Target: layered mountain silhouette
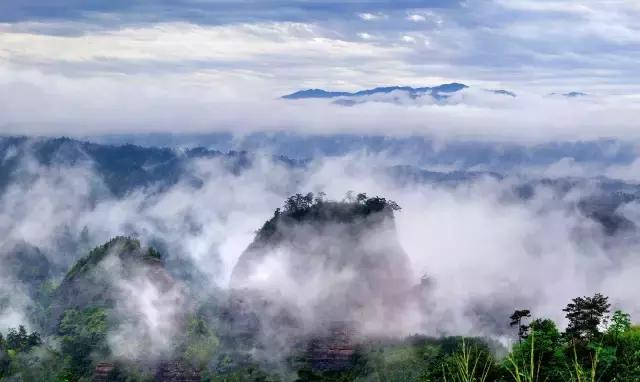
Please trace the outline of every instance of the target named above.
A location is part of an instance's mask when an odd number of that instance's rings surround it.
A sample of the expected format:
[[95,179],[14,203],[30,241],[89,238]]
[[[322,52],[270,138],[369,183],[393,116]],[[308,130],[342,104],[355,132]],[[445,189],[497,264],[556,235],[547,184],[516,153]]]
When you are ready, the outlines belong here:
[[327,91],[320,89],[310,89],[300,91],[281,97],[287,99],[323,98],[352,97],[357,97],[368,96],[376,94],[386,94],[396,91],[408,93],[412,97],[421,96],[427,94],[436,97],[446,97],[449,93],[453,93],[469,87],[469,86],[459,83],[449,83],[431,87],[420,87],[416,88],[407,86],[401,86],[379,87],[353,92],[343,92]]
[[[45,167],[83,166],[94,172],[105,184],[107,192],[119,197],[137,189],[151,187],[161,190],[174,184],[188,175],[188,167],[194,160],[218,158],[230,172],[238,172],[250,165],[252,158],[246,151],[233,151],[223,152],[202,147],[196,147],[184,150],[160,147],[145,147],[131,144],[119,145],[106,145],[66,138],[54,138],[0,137],[0,194],[10,183],[18,183],[30,178],[29,172],[24,168],[34,164]],[[297,162],[283,156],[273,156],[274,161],[292,165]],[[191,181],[198,182],[197,178]]]
[[[345,106],[352,106],[356,104],[369,101],[398,102],[404,97],[414,100],[423,97],[430,97],[436,101],[444,101],[454,94],[470,87],[464,84],[455,82],[429,87],[393,86],[385,87],[378,87],[354,92],[328,91],[321,89],[310,89],[298,91],[284,96],[281,98],[290,100],[309,99],[335,99],[334,103]],[[510,91],[499,89],[497,90],[487,89],[482,90],[496,94],[516,97],[516,94]]]

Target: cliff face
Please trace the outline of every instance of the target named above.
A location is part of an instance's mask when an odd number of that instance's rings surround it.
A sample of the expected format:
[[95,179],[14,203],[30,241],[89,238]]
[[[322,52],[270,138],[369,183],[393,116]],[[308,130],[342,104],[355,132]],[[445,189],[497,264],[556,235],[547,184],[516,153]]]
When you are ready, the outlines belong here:
[[[153,377],[153,382],[201,382],[201,373],[197,370],[182,361],[166,361],[161,363],[156,367]],[[126,377],[120,375],[116,365],[110,362],[101,362],[96,364],[93,374],[91,378],[91,382],[111,382],[127,380]]]
[[[269,333],[290,333],[290,337],[314,341],[309,354],[320,364],[342,363],[352,355],[355,338],[351,334],[338,337],[336,333],[347,333],[347,326],[334,324],[349,322],[363,332],[401,316],[405,302],[404,297],[411,288],[412,276],[408,257],[397,240],[394,216],[395,203],[379,198],[361,197],[357,200],[345,202],[329,202],[299,195],[308,202],[300,203],[289,200],[283,211],[277,210],[273,218],[265,223],[253,242],[241,256],[232,274],[233,302],[243,301],[242,310],[234,310],[237,314],[233,316],[237,326],[251,324],[254,332],[260,332],[262,338],[270,338]],[[335,333],[321,331],[328,325],[335,329]]]
[[302,313],[326,321],[360,320],[371,314],[382,314],[391,317],[401,301],[398,297],[410,288],[411,273],[408,257],[398,242],[392,209],[384,199],[377,198],[354,202],[332,202],[318,201],[300,209],[289,208],[283,212],[278,211],[258,233],[255,240],[241,256],[232,274],[232,286],[237,289],[259,290],[269,298],[279,299],[300,308]]
[[307,356],[312,369],[323,371],[335,371],[348,369],[351,365],[356,351],[355,340],[357,336],[353,328],[353,324],[344,322],[331,322],[317,335],[310,340],[307,351]]
[[154,381],[159,382],[201,382],[200,372],[194,369],[183,362],[177,361],[172,361],[170,362],[164,362],[160,364],[156,373]]
[[92,382],[109,382],[111,378],[110,378],[115,369],[114,364],[106,362],[101,362],[96,365],[91,381]]

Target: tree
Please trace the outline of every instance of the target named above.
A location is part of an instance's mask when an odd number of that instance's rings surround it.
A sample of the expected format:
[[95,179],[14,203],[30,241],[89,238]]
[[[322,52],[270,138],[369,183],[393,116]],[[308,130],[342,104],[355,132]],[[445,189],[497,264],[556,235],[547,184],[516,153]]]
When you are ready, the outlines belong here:
[[326,195],[326,193],[321,191],[322,192],[317,193],[315,197],[314,202],[316,204],[321,204],[325,201]]
[[607,297],[597,292],[593,297],[577,297],[572,300],[563,311],[566,312],[566,318],[570,321],[566,329],[565,333],[569,338],[588,341],[592,340],[601,333],[599,327],[607,323],[610,305]]
[[190,320],[190,321],[186,329],[185,342],[184,358],[188,360],[194,366],[200,369],[205,368],[208,363],[213,359],[219,345],[219,341],[212,330],[210,329],[205,320],[195,317]]
[[60,349],[68,364],[65,367],[67,372],[75,378],[90,373],[92,369],[92,362],[95,357],[104,357],[109,354],[108,346],[106,341],[108,326],[108,311],[102,308],[87,308],[83,310],[72,309],[66,310],[58,326],[58,334],[60,337]]
[[307,210],[311,207],[314,199],[313,193],[309,193],[305,195],[297,193],[286,200],[284,208],[286,213],[293,215],[298,214]]
[[530,310],[525,309],[523,310],[515,310],[513,314],[509,318],[511,319],[510,326],[512,327],[517,326],[518,330],[518,338],[520,342],[526,337],[529,329],[529,326],[522,323],[522,320],[526,318],[530,318],[531,314]]
[[562,337],[554,322],[548,319],[535,319],[530,322],[528,335],[523,339],[521,343],[515,345],[503,365],[510,373],[513,376],[520,373],[521,377],[514,380],[518,381],[534,382],[537,381],[565,381],[564,374],[566,367],[566,360],[563,351],[563,344]]
[[631,329],[631,319],[629,314],[625,313],[620,310],[616,310],[613,315],[611,320],[611,324],[606,332],[616,338],[627,331]]
[[22,325],[20,325],[17,330],[14,328],[9,329],[7,333],[6,339],[4,342],[4,346],[8,349],[14,350],[18,352],[27,352],[34,347],[39,346],[42,342],[39,333],[35,332],[27,333],[26,328]]

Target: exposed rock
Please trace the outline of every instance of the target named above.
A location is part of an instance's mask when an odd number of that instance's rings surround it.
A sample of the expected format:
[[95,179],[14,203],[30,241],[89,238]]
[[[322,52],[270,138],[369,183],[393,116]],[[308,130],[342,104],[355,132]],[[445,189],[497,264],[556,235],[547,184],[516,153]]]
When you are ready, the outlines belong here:
[[157,382],[200,382],[201,380],[200,372],[180,361],[171,361],[169,362],[164,362],[159,366],[154,380]]
[[391,320],[401,320],[412,289],[409,259],[398,241],[393,212],[399,208],[395,203],[378,197],[368,198],[363,194],[344,202],[325,201],[310,194],[294,196],[286,201],[284,211],[277,210],[258,232],[253,242],[241,256],[232,274],[232,288],[225,319],[236,339],[241,337],[253,351],[265,350],[259,356],[266,359],[307,351],[318,369],[340,369],[347,366],[354,352],[353,329],[366,323],[367,334],[377,334]]
[[353,324],[342,322],[334,322],[329,324],[325,331],[312,339],[309,343],[307,354],[308,359],[312,368],[321,371],[339,371],[351,368],[356,345],[355,340],[355,332],[353,328]]
[[393,214],[395,203],[381,198],[368,198],[362,193],[357,201],[343,202],[314,201],[310,196],[297,196],[295,200],[288,200],[284,212],[276,211],[274,217],[265,223],[253,242],[241,256],[232,274],[232,286],[239,294],[243,291],[252,291],[291,310],[299,310],[307,324],[337,321],[354,321],[362,318],[395,319],[406,302],[402,297],[411,287],[412,274],[409,259],[398,241]]
[[93,382],[109,382],[109,378],[115,368],[114,364],[106,362],[101,362],[96,365],[95,370],[93,376],[91,380]]

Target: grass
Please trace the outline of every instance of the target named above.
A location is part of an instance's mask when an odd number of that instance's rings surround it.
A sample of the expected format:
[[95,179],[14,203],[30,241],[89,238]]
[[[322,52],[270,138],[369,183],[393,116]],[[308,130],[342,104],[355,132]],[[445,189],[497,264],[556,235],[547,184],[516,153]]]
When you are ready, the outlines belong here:
[[[483,382],[487,381],[488,375],[492,365],[492,361],[491,357],[474,347],[468,346],[463,338],[461,350],[453,355],[448,365],[443,365],[443,376],[444,382]],[[483,358],[485,358],[483,363]]]
[[595,354],[591,358],[591,367],[588,369],[586,369],[579,363],[575,346],[573,350],[574,355],[573,364],[573,369],[571,373],[571,382],[596,382],[600,380],[597,377],[597,371],[601,349],[600,347],[596,347]]
[[515,357],[512,352],[507,358],[507,370],[513,378],[514,382],[538,382],[540,371],[540,362],[535,363],[535,331],[532,329],[530,336],[531,337],[528,361],[524,361],[520,366]]
[[[449,363],[443,366],[443,382],[486,382],[492,363],[491,357],[469,346],[463,341],[461,350],[453,355]],[[535,331],[530,333],[530,347],[520,363],[512,352],[506,359],[506,369],[514,382],[545,382],[540,380],[541,368],[541,359],[536,360],[535,354],[536,350]],[[598,368],[600,361],[601,347],[596,347],[589,366],[585,368],[580,362],[574,345],[572,364],[568,366],[567,382],[599,382],[598,373]]]

